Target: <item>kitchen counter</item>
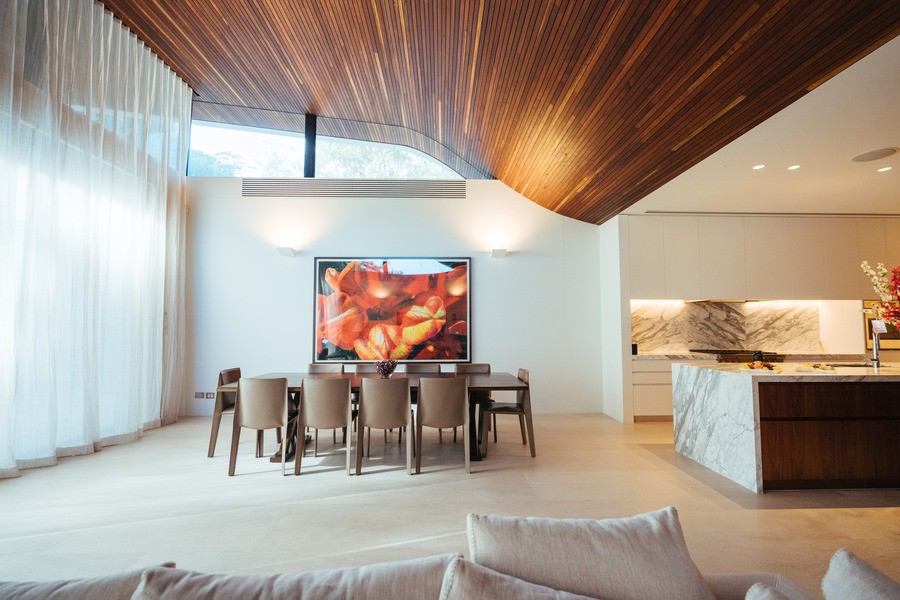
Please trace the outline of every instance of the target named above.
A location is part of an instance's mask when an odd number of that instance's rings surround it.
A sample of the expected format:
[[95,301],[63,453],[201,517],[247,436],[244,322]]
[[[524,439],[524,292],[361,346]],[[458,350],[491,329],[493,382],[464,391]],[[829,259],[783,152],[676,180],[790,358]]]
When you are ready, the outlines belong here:
[[877,369],[869,367],[838,367],[833,371],[799,372],[800,363],[781,363],[781,371],[741,372],[740,364],[724,363],[697,365],[686,362],[672,364],[674,430],[676,451],[757,493],[774,489],[872,487],[900,487],[900,411],[900,364],[887,364]]
[[[861,354],[835,354],[813,353],[781,353],[784,357],[785,362],[817,362],[821,363],[832,362],[862,362],[866,361],[866,356]],[[632,356],[632,361],[651,360],[675,360],[679,361],[706,360],[715,360],[715,355],[700,353],[671,351],[667,352],[656,352],[640,353]]]

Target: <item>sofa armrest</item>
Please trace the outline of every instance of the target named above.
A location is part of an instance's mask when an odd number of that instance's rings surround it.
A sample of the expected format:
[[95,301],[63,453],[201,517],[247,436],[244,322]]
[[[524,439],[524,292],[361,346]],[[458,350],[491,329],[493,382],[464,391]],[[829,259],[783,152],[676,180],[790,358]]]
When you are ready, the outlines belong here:
[[717,600],[744,600],[747,592],[755,583],[765,583],[791,600],[813,600],[814,597],[808,594],[788,579],[778,574],[772,573],[715,573],[713,574],[703,574],[705,581]]

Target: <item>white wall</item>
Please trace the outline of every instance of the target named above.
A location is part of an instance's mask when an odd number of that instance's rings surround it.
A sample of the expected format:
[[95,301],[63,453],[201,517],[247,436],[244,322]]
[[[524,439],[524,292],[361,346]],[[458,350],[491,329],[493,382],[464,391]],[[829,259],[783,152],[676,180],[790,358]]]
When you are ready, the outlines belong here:
[[850,300],[848,301],[820,301],[819,306],[819,317],[820,337],[824,352],[835,354],[862,354],[866,353],[864,320],[862,312],[862,302],[858,300]]
[[[313,259],[318,256],[472,256],[472,360],[491,363],[495,370],[515,372],[518,367],[530,368],[534,412],[600,412],[602,408],[599,341],[601,337],[598,301],[600,297],[598,227],[559,216],[532,203],[498,181],[468,181],[466,200],[242,198],[239,178],[190,178],[188,225],[186,367],[184,414],[211,414],[212,400],[194,400],[194,391],[213,391],[219,370],[239,365],[245,374],[303,370],[312,359]],[[292,259],[279,256],[274,247],[283,245],[298,247],[302,255]],[[489,250],[500,247],[510,250],[504,259],[490,259]]]
[[630,347],[630,335],[631,331],[630,306],[627,297],[629,268],[627,252],[620,255],[620,248],[628,248],[627,228],[621,217],[616,217],[600,226],[600,260],[601,286],[599,302],[603,332],[602,342],[603,412],[617,420],[628,423],[633,422],[632,387]]

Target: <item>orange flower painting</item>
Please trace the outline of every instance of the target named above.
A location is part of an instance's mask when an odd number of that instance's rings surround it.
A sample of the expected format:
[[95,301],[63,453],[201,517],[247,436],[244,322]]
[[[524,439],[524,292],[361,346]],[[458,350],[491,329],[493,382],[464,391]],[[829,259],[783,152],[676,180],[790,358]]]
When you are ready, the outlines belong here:
[[317,361],[374,361],[388,359],[403,361],[454,361],[467,360],[469,356],[469,259],[404,258],[394,259],[321,259],[316,259],[316,281],[315,350]]

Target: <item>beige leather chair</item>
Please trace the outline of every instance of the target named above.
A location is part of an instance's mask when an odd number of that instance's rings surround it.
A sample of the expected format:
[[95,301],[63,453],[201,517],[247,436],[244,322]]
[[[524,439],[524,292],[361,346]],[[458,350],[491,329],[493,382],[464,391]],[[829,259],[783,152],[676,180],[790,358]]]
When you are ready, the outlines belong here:
[[[432,375],[439,376],[441,372],[441,368],[439,364],[429,363],[410,363],[406,365],[406,373],[421,375]],[[412,391],[412,401],[415,405],[417,402],[417,391]],[[457,429],[453,427],[453,442],[457,443]],[[438,429],[439,438],[439,442],[442,443],[442,429]]]
[[[212,422],[208,453],[208,457],[213,457],[214,455],[222,414],[233,414],[236,394],[217,391]],[[240,368],[232,368],[221,371],[218,376],[217,387],[238,381],[241,377],[241,372]]]
[[[342,374],[346,371],[343,363],[309,363],[306,373],[315,374],[329,373]],[[342,426],[342,443],[346,443],[347,437],[347,431]],[[336,433],[337,429],[333,429],[333,443],[337,443]],[[316,429],[315,434],[317,439],[318,432]]]
[[[234,476],[241,429],[245,427],[256,430],[256,458],[262,457],[264,453],[264,439],[263,432],[267,429],[283,428],[288,432],[288,390],[286,378],[240,378],[238,382],[233,425],[232,441],[228,475]],[[286,435],[281,444],[281,471],[284,476],[285,464],[285,453],[288,440]]]
[[[317,456],[318,429],[333,429],[350,427],[353,419],[351,395],[351,380],[346,378],[336,379],[326,379],[304,378],[301,387],[298,417],[298,431],[304,431],[308,427],[315,429],[314,456]],[[305,448],[300,447],[295,455],[295,476],[300,474],[302,456],[305,454]],[[350,445],[345,434],[344,439],[347,475],[350,475]]]
[[[410,434],[406,438],[407,473],[411,474],[411,456],[414,439],[414,433],[411,409],[410,391],[408,378],[397,377],[389,379],[371,378],[360,379],[360,389],[357,426],[358,432],[356,463],[356,475],[361,474],[363,440],[366,429],[389,429],[406,427]],[[371,456],[371,434],[366,455]]]
[[[480,406],[480,421],[487,426],[481,441],[481,451],[482,457],[487,457],[488,435],[493,425],[495,443],[497,442],[496,421],[496,415],[518,415],[523,445],[530,441],[530,449],[532,458],[536,456],[530,395],[530,384],[528,390],[521,390],[517,392],[517,398],[515,403],[495,403]],[[525,369],[518,369],[518,379],[529,385],[529,371]],[[488,420],[484,421],[486,416]]]
[[422,430],[423,426],[441,429],[462,426],[464,433],[465,472],[470,473],[470,457],[469,409],[467,380],[464,376],[452,378],[421,378],[419,385],[418,403],[416,418],[416,474],[420,473],[422,452]]
[[[491,366],[487,363],[463,363],[454,365],[453,372],[458,375],[469,374],[491,374]],[[493,400],[489,391],[475,391],[470,393],[470,401],[474,402],[479,408],[486,404],[490,404]],[[478,423],[481,425],[478,428],[479,435],[483,435],[484,422],[479,419]],[[480,444],[480,437],[478,441]]]

